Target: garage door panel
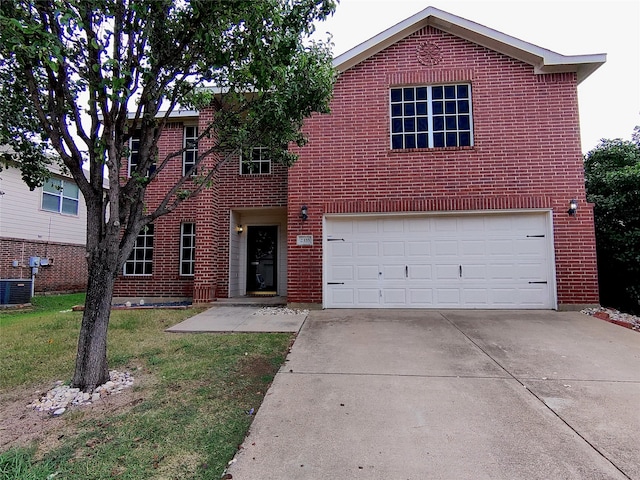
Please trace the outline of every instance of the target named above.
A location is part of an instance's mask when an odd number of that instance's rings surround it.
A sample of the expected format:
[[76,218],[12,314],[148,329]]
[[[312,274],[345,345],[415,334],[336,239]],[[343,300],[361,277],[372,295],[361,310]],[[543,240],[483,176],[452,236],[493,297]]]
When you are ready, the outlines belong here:
[[461,240],[460,243],[460,250],[461,256],[465,257],[470,256],[482,256],[482,257],[486,256],[486,245],[485,241],[481,240]]
[[334,240],[325,243],[326,280],[337,284],[325,285],[326,307],[401,308],[551,308],[555,305],[553,283],[553,250],[549,212],[535,213],[466,214],[446,216],[407,216],[327,219],[327,237]]
[[533,238],[531,239],[522,239],[514,241],[515,247],[515,254],[521,256],[525,255],[529,256],[542,257],[544,253],[543,249],[544,243],[543,239]]
[[483,280],[487,278],[487,265],[483,264],[465,264],[463,268],[461,280],[464,282],[479,280]]
[[487,266],[487,278],[490,280],[507,280],[512,279],[514,274],[515,264],[513,263],[505,263],[501,264],[491,264]]
[[328,246],[329,254],[332,258],[337,259],[341,257],[350,260],[354,255],[353,243],[338,242],[330,242]]
[[432,306],[433,304],[433,290],[430,288],[409,288],[409,297],[411,305]]
[[399,280],[404,281],[406,278],[406,267],[404,263],[402,264],[390,264],[382,266],[382,280]]
[[406,305],[407,301],[406,290],[403,288],[399,288],[391,289],[387,288],[382,290],[382,299],[384,304],[389,305]]
[[329,271],[328,280],[337,282],[342,281],[350,281],[354,280],[354,265],[335,265],[331,267],[330,266]]
[[410,258],[416,258],[431,257],[431,243],[428,241],[407,241],[407,256]]
[[411,280],[432,280],[432,265],[419,265],[411,264],[408,269],[408,278]]
[[435,256],[458,256],[458,242],[455,240],[438,240],[434,242],[434,252]]
[[465,288],[462,293],[463,293],[463,306],[470,307],[486,307],[489,303],[489,290],[485,288]]
[[436,306],[440,307],[455,306],[460,306],[461,302],[460,289],[458,288],[435,288],[436,300]]
[[450,265],[443,264],[440,265],[435,265],[435,280],[439,281],[444,280],[456,280],[460,278],[459,269],[459,264],[448,264]]
[[402,257],[404,260],[405,254],[405,241],[394,241],[390,242],[386,241],[382,243],[382,253],[383,257]]
[[361,281],[378,281],[379,271],[379,267],[376,263],[375,265],[358,265],[356,268],[356,280]]
[[379,243],[374,241],[368,242],[357,242],[355,245],[355,257],[371,257],[378,258],[379,254]]
[[487,254],[491,256],[491,257],[504,256],[508,257],[514,255],[515,247],[512,239],[487,239]]
[[380,301],[380,293],[378,288],[358,288],[356,292],[358,305],[364,306],[379,305]]

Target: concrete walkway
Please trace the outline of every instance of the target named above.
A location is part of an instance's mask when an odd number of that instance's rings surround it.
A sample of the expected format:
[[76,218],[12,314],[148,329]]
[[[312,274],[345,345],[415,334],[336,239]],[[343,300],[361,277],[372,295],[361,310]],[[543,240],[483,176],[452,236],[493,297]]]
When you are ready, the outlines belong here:
[[249,434],[229,471],[234,480],[295,479],[414,479],[546,479],[640,479],[640,334],[576,312],[524,311],[328,310],[311,312],[255,418]]
[[293,314],[280,312],[290,311],[279,306],[259,305],[235,305],[233,306],[215,306],[180,323],[167,329],[166,332],[177,333],[231,332],[298,332],[307,316],[307,312]]

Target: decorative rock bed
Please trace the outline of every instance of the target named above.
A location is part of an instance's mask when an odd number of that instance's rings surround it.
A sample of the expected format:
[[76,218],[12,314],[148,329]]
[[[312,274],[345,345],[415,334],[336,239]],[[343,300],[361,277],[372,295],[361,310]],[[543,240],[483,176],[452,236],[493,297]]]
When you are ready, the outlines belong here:
[[69,406],[75,406],[88,405],[99,400],[105,396],[121,393],[123,390],[132,386],[134,382],[134,378],[129,372],[119,372],[113,369],[110,373],[110,380],[104,384],[98,387],[91,393],[81,391],[77,388],[72,388],[68,385],[64,385],[62,381],[57,381],[56,386],[37,399],[32,402],[28,406],[40,412],[47,412],[55,416],[63,414]]
[[595,308],[588,308],[581,311],[583,313],[633,330],[640,331],[640,317],[618,311],[614,309],[602,307]]

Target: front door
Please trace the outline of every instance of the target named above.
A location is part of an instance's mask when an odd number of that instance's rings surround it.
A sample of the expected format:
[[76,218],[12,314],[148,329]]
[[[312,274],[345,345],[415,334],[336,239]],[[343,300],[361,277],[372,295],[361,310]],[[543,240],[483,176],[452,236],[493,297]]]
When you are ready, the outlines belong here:
[[278,226],[248,226],[247,239],[247,282],[246,289],[248,295],[277,295],[277,250],[278,230]]

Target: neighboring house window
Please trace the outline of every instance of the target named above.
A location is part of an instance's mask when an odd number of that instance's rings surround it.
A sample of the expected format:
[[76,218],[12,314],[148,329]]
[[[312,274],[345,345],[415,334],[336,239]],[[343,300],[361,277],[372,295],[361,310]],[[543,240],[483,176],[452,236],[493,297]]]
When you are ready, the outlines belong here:
[[139,160],[140,136],[140,131],[139,129],[134,132],[133,136],[129,139],[129,160],[128,164],[129,166],[129,170],[128,174],[130,178],[133,171],[137,168]]
[[183,175],[191,174],[195,176],[196,172],[194,168],[197,160],[198,150],[198,126],[185,126],[184,130],[183,147],[185,150],[183,154]]
[[153,257],[154,225],[150,224],[142,229],[137,238],[132,251],[127,261],[125,262],[123,274],[126,276],[152,275]]
[[185,276],[194,276],[195,258],[195,223],[183,223],[181,226],[180,260],[180,275]]
[[467,84],[392,88],[390,92],[391,122],[391,149],[426,148],[451,147],[473,146],[471,103],[471,86]]
[[79,195],[79,189],[75,183],[61,179],[51,178],[42,186],[42,209],[48,211],[72,215],[78,215]]
[[267,149],[263,147],[254,147],[245,155],[241,159],[241,174],[271,174],[271,160],[268,155]]

